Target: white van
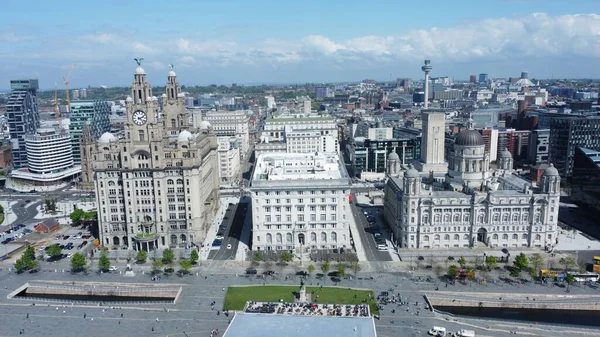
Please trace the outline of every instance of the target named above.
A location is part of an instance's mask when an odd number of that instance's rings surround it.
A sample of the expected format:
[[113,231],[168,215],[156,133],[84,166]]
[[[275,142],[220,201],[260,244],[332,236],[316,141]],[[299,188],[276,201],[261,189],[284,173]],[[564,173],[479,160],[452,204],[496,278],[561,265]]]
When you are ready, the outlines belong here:
[[458,331],[457,334],[458,337],[475,337],[475,332],[472,330],[466,330],[462,329]]
[[446,329],[443,327],[438,327],[434,326],[431,330],[428,331],[428,334],[433,336],[440,337],[445,337],[446,335]]

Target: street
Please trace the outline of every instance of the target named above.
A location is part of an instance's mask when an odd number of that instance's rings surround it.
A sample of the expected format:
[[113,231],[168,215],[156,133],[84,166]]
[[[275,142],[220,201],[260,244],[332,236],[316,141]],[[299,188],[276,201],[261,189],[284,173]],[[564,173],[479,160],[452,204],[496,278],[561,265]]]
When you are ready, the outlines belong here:
[[[244,222],[248,205],[247,203],[233,203],[228,206],[225,215],[221,224],[227,226],[222,244],[218,250],[212,250],[209,255],[209,259],[218,260],[231,260],[235,259],[236,252],[237,252],[242,232]],[[232,245],[230,249],[227,248],[228,245]]]
[[369,223],[367,219],[363,213],[362,209],[357,207],[354,203],[351,203],[350,206],[353,215],[356,222],[356,227],[358,228],[358,232],[359,238],[354,237],[354,241],[360,239],[366,255],[367,261],[392,261],[392,257],[388,251],[384,251],[378,250],[377,245],[373,236],[367,229],[370,227]]

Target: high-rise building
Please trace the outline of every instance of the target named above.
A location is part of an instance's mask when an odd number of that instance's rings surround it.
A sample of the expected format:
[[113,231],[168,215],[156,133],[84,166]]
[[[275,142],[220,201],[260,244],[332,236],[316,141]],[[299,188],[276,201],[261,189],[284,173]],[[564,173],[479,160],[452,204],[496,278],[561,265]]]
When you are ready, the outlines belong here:
[[71,91],[71,97],[69,97],[73,100],[79,100],[79,90],[75,89]]
[[232,184],[241,177],[239,175],[241,166],[240,163],[240,149],[239,140],[235,137],[218,137],[219,146],[218,150],[219,166],[219,175],[222,183]]
[[445,135],[446,123],[445,125],[446,115],[442,112],[424,112],[421,113],[422,117],[422,130],[423,130],[421,143],[420,160],[415,161],[415,165],[419,171],[423,172],[446,173],[448,166],[444,159]]
[[80,91],[80,98],[85,99],[87,98],[87,89],[83,88]]
[[484,73],[480,73],[482,74],[479,74],[479,81],[477,81],[481,84],[486,84],[488,81],[488,74]]
[[62,180],[68,179],[79,174],[81,170],[79,166],[74,164],[73,155],[70,139],[68,132],[64,129],[44,128],[40,128],[35,133],[31,133],[24,136],[27,154],[27,169],[13,170],[11,176],[13,180],[23,180],[28,182],[53,183]]
[[275,103],[275,98],[272,96],[267,96],[265,97],[266,101],[266,104],[268,109],[272,109],[275,108],[276,104]]
[[315,90],[315,97],[318,101],[318,99],[322,99],[328,97],[329,97],[329,88],[325,87],[316,87]]
[[16,169],[27,167],[27,155],[24,135],[29,134],[34,134],[40,125],[39,121],[37,99],[37,91],[39,87],[37,78],[27,80],[10,80],[11,92],[6,104],[6,114],[8,118],[9,129],[12,146],[12,151],[13,167]]
[[249,135],[249,123],[248,112],[245,110],[237,110],[235,111],[209,111],[203,116],[203,120],[209,122],[212,127],[213,132],[219,137],[225,137],[228,139],[235,136],[239,141],[240,147],[240,155],[243,160],[249,153],[250,144]]
[[471,83],[475,83],[477,82],[477,78],[476,75],[470,75],[470,79],[469,82]]
[[135,71],[130,97],[126,98],[126,112],[127,120],[124,125],[124,137],[120,139],[110,133],[105,133],[93,144],[83,143],[82,160],[93,167],[101,245],[130,250],[161,250],[167,248],[174,249],[181,253],[192,244],[202,242],[215,218],[220,204],[217,147],[217,139],[208,126],[200,130],[191,128],[189,115],[184,105],[184,98],[174,72],[169,73],[164,100],[165,104],[161,115],[157,97],[152,95],[152,86],[147,82],[145,70],[140,65]]
[[535,165],[547,163],[549,159],[550,129],[535,129],[531,130],[531,134],[529,138],[528,153],[527,158],[529,163]]
[[80,144],[80,137],[81,139],[84,124],[88,126],[92,139],[97,139],[106,132],[110,131],[110,113],[111,109],[107,101],[79,101],[71,103],[71,113],[70,117],[69,130],[73,152],[73,160],[77,163],[81,163]]

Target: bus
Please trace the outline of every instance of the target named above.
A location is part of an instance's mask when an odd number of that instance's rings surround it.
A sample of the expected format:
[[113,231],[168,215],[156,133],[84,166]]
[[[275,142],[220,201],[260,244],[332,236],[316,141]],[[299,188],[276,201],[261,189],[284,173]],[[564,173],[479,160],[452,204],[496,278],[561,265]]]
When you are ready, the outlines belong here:
[[592,270],[591,271],[595,273],[599,273],[600,275],[600,256],[593,256]]
[[586,273],[568,273],[573,276],[576,282],[590,282],[597,283],[600,279],[600,275],[596,273],[590,272]]

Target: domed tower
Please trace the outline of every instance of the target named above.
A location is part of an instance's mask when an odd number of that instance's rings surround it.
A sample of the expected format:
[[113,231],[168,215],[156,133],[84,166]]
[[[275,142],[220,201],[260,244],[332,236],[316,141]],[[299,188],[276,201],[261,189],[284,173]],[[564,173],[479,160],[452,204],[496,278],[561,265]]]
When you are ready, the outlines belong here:
[[411,196],[416,196],[420,195],[421,189],[421,178],[419,172],[414,168],[412,164],[407,168],[409,169],[404,173],[403,184],[403,189],[404,195]]
[[513,159],[512,154],[507,150],[509,149],[505,148],[500,152],[497,163],[498,165],[498,169],[503,170],[508,173],[511,173],[513,169]]
[[560,176],[558,170],[551,163],[544,171],[542,178],[542,184],[541,188],[543,193],[547,193],[553,195],[560,195]]
[[174,67],[171,63],[171,69],[168,75],[165,94],[163,96],[163,109],[165,128],[170,136],[177,136],[181,130],[186,130],[190,128],[189,113],[185,106],[185,95],[181,92],[181,88],[177,80],[177,76],[174,71]]
[[386,166],[386,172],[388,176],[398,176],[399,173],[401,169],[401,164],[400,159],[397,153],[393,152],[391,152],[388,156]]
[[490,162],[489,154],[485,150],[485,143],[483,138],[479,132],[473,128],[474,126],[473,122],[469,120],[468,128],[462,131],[456,136],[453,149],[450,153],[448,158],[449,166],[446,182],[455,189],[460,189],[465,186],[473,188],[479,189],[482,185],[490,176],[490,172],[489,168]]

